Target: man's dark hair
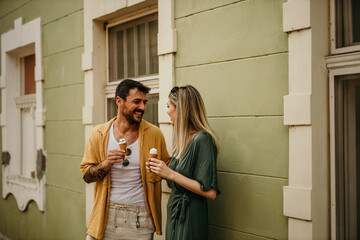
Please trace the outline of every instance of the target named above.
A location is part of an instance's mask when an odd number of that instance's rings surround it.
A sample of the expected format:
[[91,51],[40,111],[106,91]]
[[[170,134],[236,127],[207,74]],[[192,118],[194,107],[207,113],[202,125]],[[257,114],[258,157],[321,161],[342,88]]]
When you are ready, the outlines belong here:
[[119,83],[116,89],[115,99],[118,96],[126,101],[126,97],[129,95],[129,91],[132,89],[136,88],[141,92],[148,94],[150,90],[150,88],[145,86],[141,83],[137,81],[130,79],[125,79]]

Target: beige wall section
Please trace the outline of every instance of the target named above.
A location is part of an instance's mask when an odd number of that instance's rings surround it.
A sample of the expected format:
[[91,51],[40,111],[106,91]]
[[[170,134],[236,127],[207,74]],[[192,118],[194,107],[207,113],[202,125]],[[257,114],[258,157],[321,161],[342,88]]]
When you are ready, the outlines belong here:
[[324,58],[329,54],[329,0],[314,1],[306,0],[290,0],[283,5],[284,31],[288,33],[289,49],[289,95],[284,97],[284,124],[289,126],[289,186],[284,187],[284,214],[289,217],[289,239],[330,239],[329,164],[328,121],[328,76]]
[[[159,106],[158,104],[159,112],[159,123],[167,144],[169,154],[172,147],[172,128],[169,116],[166,113],[168,95],[175,82],[174,65],[174,60],[177,49],[177,39],[176,30],[174,26],[174,0],[159,0],[158,3],[159,24],[158,43],[159,65]],[[170,190],[167,186],[166,181],[162,181],[162,188],[163,192],[162,199],[162,229],[163,235],[160,236],[155,234],[155,240],[165,239],[165,228],[166,224],[167,206]]]
[[[105,69],[105,49],[104,51],[105,43],[105,34],[97,34],[97,32],[103,33],[102,24],[93,21],[93,2],[84,0],[84,52],[82,58],[82,69],[84,72],[84,92],[85,98],[82,116],[83,123],[85,126],[85,144],[87,140],[92,128],[97,124],[105,121],[105,109],[100,103],[104,101],[104,92],[100,90],[104,87],[106,78]],[[86,224],[87,224],[92,210],[94,198],[94,184],[86,184]]]

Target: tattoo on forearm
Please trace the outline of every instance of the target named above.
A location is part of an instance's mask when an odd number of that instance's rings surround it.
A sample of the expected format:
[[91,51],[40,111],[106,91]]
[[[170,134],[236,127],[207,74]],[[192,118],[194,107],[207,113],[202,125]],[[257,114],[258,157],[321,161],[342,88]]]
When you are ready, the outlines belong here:
[[88,183],[94,182],[97,181],[101,181],[105,177],[108,172],[102,168],[102,163],[99,164],[94,166],[92,166],[90,167],[83,177],[84,181]]

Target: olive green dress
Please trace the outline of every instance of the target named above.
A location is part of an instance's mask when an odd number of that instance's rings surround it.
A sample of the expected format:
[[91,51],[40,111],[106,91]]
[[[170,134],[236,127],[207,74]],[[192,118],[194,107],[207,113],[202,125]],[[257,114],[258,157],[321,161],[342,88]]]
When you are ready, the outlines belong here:
[[[167,180],[168,185],[172,190],[168,203],[167,210],[166,240],[203,240],[208,239],[208,210],[207,199],[190,191],[170,180]],[[216,167],[217,151],[211,135],[206,132],[198,132],[189,145],[180,161],[174,157],[170,161],[169,166],[170,168],[191,179],[198,181],[202,191],[208,191],[212,189],[216,189],[219,195],[217,180],[217,171]]]

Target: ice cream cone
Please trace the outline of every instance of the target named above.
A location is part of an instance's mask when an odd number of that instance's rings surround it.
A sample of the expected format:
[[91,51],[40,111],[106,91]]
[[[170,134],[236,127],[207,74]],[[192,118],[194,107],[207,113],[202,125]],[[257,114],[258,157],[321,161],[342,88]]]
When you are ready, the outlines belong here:
[[[119,145],[120,149],[125,151],[126,153],[127,149],[127,143],[125,138],[121,138],[119,141]],[[125,157],[123,160],[122,166],[125,167],[129,165],[129,160]]]
[[119,146],[121,150],[125,150],[126,151],[127,146],[126,139],[125,138],[121,138],[119,141]]
[[157,158],[158,153],[157,155],[157,149],[153,148],[152,148],[149,153],[149,158]]
[[[156,148],[152,148],[149,153],[149,158],[156,158],[157,160],[157,154],[158,156],[157,152],[157,149]],[[148,172],[152,172],[150,171],[148,170]]]

